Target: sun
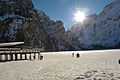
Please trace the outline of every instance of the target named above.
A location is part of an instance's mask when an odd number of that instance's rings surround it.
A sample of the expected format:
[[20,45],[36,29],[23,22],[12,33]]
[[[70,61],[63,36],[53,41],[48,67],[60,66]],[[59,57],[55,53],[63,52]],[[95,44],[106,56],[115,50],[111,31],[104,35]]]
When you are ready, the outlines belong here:
[[75,13],[75,17],[74,17],[77,22],[83,22],[84,21],[86,17],[85,16],[85,12],[81,11],[78,11]]

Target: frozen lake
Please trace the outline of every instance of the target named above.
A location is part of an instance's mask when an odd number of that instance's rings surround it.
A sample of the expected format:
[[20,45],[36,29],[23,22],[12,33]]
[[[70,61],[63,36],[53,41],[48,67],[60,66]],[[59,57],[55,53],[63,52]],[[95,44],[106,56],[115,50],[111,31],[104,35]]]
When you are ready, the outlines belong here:
[[[103,50],[85,51],[78,51],[60,52],[51,52],[43,53],[41,54],[45,57],[44,58],[43,60],[23,61],[14,61],[10,62],[0,63],[0,80],[120,80],[120,64],[118,64],[118,60],[120,59],[120,50],[118,49],[114,50]],[[72,53],[73,53],[76,55],[76,53],[80,53],[81,58],[77,58],[75,57],[77,56],[72,57]]]

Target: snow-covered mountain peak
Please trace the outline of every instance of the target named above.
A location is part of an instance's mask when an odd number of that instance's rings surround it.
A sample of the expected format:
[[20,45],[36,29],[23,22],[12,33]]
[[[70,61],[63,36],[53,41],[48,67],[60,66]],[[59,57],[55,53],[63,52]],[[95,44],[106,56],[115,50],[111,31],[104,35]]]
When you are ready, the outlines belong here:
[[[68,37],[68,39],[71,39],[71,43],[73,43],[73,44],[78,46],[80,49],[80,47],[85,48],[92,48],[97,46],[97,47],[101,48],[105,48],[112,47],[110,48],[118,47],[120,42],[120,0],[117,0],[107,5],[99,15],[94,15],[91,17],[87,17],[87,20],[81,25],[84,25],[84,29],[82,31],[80,28],[81,24],[77,25],[78,24],[73,25],[69,30],[69,33],[67,33]],[[75,39],[77,42],[72,41]],[[82,37],[81,35],[82,33]]]

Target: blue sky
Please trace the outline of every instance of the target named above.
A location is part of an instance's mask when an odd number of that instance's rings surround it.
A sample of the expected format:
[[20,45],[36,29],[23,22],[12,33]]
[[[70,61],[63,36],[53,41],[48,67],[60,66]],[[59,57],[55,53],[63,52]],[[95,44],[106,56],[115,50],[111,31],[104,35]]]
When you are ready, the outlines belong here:
[[32,0],[34,4],[35,8],[39,9],[45,12],[45,14],[47,14],[52,20],[57,21],[55,20],[60,20],[64,22],[64,26],[66,30],[67,29],[72,26],[75,22],[75,19],[74,21],[73,17],[76,11],[76,8],[79,4],[79,7],[83,9],[87,9],[88,11],[87,15],[92,14],[96,13],[94,14],[99,14],[106,5],[115,0]]

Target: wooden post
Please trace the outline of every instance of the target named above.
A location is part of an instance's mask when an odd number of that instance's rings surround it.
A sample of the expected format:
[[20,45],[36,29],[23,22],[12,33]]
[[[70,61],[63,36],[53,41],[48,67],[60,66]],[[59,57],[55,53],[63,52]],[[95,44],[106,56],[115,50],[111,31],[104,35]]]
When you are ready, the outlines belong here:
[[0,55],[0,61],[2,61],[2,55]]
[[10,61],[11,59],[11,52],[10,50],[9,59]]
[[10,54],[10,60],[13,60],[13,54]]
[[11,54],[11,60],[13,60],[13,54]]
[[15,54],[15,60],[18,60],[17,54]]
[[38,61],[39,59],[39,52],[38,54]]
[[5,62],[6,58],[5,56],[6,52],[6,51],[4,51],[3,59]]
[[30,61],[31,59],[31,52],[30,54]]
[[34,53],[34,61],[36,58],[36,53]]
[[27,60],[27,52],[25,55],[25,60]]
[[9,54],[7,55],[8,59],[9,62],[10,58],[9,60],[10,57],[8,56],[11,54]]
[[8,56],[9,55],[5,54],[5,61],[8,61]]
[[38,60],[40,60],[40,51],[38,54]]
[[22,60],[22,54],[20,54],[20,60]]

